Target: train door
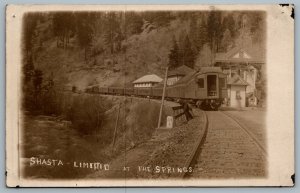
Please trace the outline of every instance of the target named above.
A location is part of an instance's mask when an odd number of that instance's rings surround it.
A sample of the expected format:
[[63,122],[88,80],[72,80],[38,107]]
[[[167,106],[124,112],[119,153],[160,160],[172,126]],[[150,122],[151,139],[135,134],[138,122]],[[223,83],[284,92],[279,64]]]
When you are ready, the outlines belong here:
[[206,81],[205,76],[206,75],[202,74],[198,76],[197,75],[196,83],[196,87],[195,92],[197,100],[198,99],[202,99],[206,98],[206,91],[205,93],[206,87]]
[[208,75],[207,76],[207,96],[210,98],[216,98],[218,95],[218,89],[217,91],[218,86],[217,75],[215,74],[210,74]]
[[219,98],[227,98],[227,88],[226,77],[228,77],[224,74],[219,74]]

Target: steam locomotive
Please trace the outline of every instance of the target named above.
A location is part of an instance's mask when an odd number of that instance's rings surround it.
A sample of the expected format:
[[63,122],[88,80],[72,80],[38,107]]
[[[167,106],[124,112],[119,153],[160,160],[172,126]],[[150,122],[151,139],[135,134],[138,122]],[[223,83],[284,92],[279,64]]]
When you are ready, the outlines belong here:
[[[227,89],[226,74],[223,73],[220,67],[202,67],[199,71],[191,73],[178,80],[175,84],[166,87],[165,96],[166,100],[174,100],[172,101],[187,100],[194,104],[198,107],[205,110],[218,110],[225,98],[227,98]],[[156,98],[161,98],[163,93],[163,85],[162,84],[152,87],[143,88],[127,87],[101,87],[97,85],[90,86],[86,88],[86,93],[96,93],[108,95],[120,95],[141,97]]]

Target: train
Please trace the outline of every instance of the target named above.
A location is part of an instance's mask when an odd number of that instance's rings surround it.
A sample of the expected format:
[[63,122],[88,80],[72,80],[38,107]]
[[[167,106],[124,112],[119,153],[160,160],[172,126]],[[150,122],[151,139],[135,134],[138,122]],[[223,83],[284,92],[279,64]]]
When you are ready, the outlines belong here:
[[[220,67],[203,67],[198,71],[193,72],[185,76],[180,79],[174,84],[166,87],[165,94],[165,99],[175,101],[188,101],[198,107],[205,110],[217,110],[228,96],[227,95],[227,75],[223,73]],[[153,98],[161,99],[163,92],[163,83],[153,87],[138,88],[134,87],[102,87],[98,85],[93,85],[86,88],[85,92],[89,93],[109,95],[118,95],[131,96]]]

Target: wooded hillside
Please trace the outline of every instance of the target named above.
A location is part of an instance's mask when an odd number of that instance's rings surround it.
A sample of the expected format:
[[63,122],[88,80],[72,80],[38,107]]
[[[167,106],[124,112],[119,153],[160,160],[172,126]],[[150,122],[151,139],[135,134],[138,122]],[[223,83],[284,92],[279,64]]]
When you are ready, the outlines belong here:
[[225,11],[171,12],[148,12],[66,12],[28,13],[23,19],[23,66],[25,83],[33,83],[34,88],[38,90],[39,88],[49,84],[62,85],[70,85],[82,90],[88,85],[99,84],[104,86],[129,84],[135,79],[145,74],[154,73],[162,77],[165,66],[176,67],[184,64],[196,69],[202,66],[212,65],[216,52],[225,52],[234,46],[247,45],[252,45],[264,51],[265,43],[265,16],[263,12],[229,12]]

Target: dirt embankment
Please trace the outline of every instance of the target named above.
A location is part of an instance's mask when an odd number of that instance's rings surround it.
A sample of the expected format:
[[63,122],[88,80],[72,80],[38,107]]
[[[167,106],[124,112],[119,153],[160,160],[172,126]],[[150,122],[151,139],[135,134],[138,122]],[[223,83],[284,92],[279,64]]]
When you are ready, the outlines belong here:
[[169,178],[169,177],[176,178],[180,178],[186,173],[193,173],[195,169],[189,166],[188,160],[193,154],[193,150],[202,138],[204,134],[207,123],[203,112],[199,110],[194,110],[194,119],[176,126],[174,129],[157,129],[150,139],[127,151],[119,155],[110,162],[110,170],[106,171],[97,171],[87,177],[92,178],[103,178],[126,179],[142,178],[146,179]]

